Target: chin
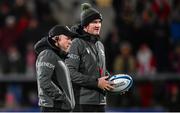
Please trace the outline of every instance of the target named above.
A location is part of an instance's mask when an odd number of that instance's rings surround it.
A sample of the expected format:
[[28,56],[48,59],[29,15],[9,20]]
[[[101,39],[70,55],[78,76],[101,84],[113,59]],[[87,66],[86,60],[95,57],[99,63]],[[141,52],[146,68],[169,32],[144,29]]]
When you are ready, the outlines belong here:
[[99,35],[99,33],[94,33],[94,35]]
[[66,53],[68,53],[68,50],[63,51]]
[[66,51],[66,52],[70,52],[69,51],[70,48],[67,48]]

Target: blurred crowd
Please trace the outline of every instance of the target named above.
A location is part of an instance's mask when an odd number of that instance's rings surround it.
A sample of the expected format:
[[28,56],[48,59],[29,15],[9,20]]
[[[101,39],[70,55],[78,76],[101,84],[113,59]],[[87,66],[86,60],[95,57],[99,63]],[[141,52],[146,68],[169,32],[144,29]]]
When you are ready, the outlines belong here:
[[180,73],[180,13],[179,15],[180,7],[180,2],[177,0],[138,0],[134,3],[130,0],[115,0],[111,3],[114,9],[115,15],[114,23],[114,27],[108,35],[104,43],[106,49],[108,69],[112,72],[123,73],[137,73],[138,75],[142,75],[160,73]]
[[[118,0],[112,0],[112,6],[115,13],[113,27],[109,33],[104,41],[107,59],[107,66],[108,70],[112,73],[127,73],[134,76],[144,76],[155,75],[155,78],[161,74],[169,76],[174,76],[170,73],[175,73],[180,76],[180,2],[176,0]],[[110,105],[125,107],[132,106],[140,106],[143,108],[153,107],[155,109],[164,109],[164,111],[179,111],[180,97],[179,95],[180,91],[180,86],[178,85],[179,79],[169,80],[168,79],[162,80],[158,80],[154,79],[153,81],[148,80],[136,82],[134,86],[133,91],[124,96],[115,95],[111,95],[111,100],[109,100]]]
[[34,43],[44,36],[51,27],[58,23],[52,16],[49,8],[49,4],[48,3],[43,1],[25,0],[3,0],[1,1],[0,2],[0,58],[1,56],[0,61],[1,66],[0,67],[1,73],[5,74],[12,73],[31,73],[34,71],[35,57],[34,51],[33,48]]
[[[180,31],[179,33],[180,25],[180,17],[179,12],[180,8],[180,4],[178,0],[116,0],[94,0],[90,2],[100,8],[104,6],[113,8],[114,15],[111,28],[107,32],[105,37],[103,37],[103,41],[105,45],[107,60],[107,66],[108,70],[112,73],[132,73],[140,75],[160,73],[168,72],[175,73],[180,73]],[[0,64],[0,72],[4,74],[11,73],[31,73],[34,71],[34,67],[36,55],[34,54],[33,47],[34,43],[41,38],[46,35],[48,30],[53,26],[57,24],[61,24],[61,21],[59,20],[53,15],[55,11],[52,7],[55,3],[57,7],[62,12],[66,7],[62,5],[63,1],[59,0],[54,0],[50,1],[46,0],[4,0],[0,2]],[[75,1],[71,3],[71,7],[76,8],[82,3],[79,1]],[[74,19],[76,19],[78,14],[74,14]],[[69,22],[70,24],[73,22]]]
[[[126,73],[136,75],[151,75],[161,73],[173,73],[180,74],[180,0],[84,0],[72,0],[71,4],[67,5],[66,8],[65,1],[61,0],[1,0],[0,3],[0,72],[0,76],[14,73],[19,74],[30,74],[34,76],[36,54],[34,53],[33,46],[38,40],[45,36],[51,27],[57,24],[62,24],[65,19],[69,25],[72,25],[74,21],[78,21],[80,4],[83,2],[89,2],[100,9],[103,9],[108,7],[112,8],[114,16],[112,21],[109,21],[111,26],[105,26],[109,29],[102,41],[103,41],[105,48],[107,68],[111,73]],[[176,90],[177,86],[174,86],[169,89]],[[73,18],[64,18],[68,14]],[[107,16],[106,11],[102,13]],[[71,14],[74,13],[78,14]]]

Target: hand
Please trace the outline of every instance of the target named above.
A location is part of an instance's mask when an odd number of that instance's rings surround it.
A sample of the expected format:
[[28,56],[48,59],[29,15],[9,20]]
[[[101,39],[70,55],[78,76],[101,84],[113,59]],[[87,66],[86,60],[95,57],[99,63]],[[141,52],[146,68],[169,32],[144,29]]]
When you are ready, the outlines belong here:
[[113,89],[113,83],[105,79],[109,78],[107,77],[109,76],[105,76],[98,79],[98,87],[102,89],[103,90],[108,90],[109,91]]
[[122,95],[126,93],[125,91],[124,91],[119,94]]
[[127,92],[129,91],[127,90],[120,92],[120,95],[123,95]]

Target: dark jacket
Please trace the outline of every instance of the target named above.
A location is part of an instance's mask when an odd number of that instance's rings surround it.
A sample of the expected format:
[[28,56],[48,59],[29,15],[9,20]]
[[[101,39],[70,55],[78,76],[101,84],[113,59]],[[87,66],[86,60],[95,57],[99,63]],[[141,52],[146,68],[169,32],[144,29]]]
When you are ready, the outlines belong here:
[[77,33],[80,34],[78,38],[77,36],[72,42],[68,56],[68,57],[65,61],[70,71],[70,73],[73,85],[76,101],[77,104],[92,104],[96,105],[105,104],[104,91],[99,88],[98,87],[98,80],[101,76],[105,76],[106,69],[105,66],[105,59],[104,48],[103,44],[99,41],[98,42],[99,37],[92,35],[89,34],[83,31],[78,27],[74,26],[72,30]]
[[38,89],[39,102],[39,106],[47,107],[51,107],[60,108],[66,110],[70,110],[70,111],[74,108],[75,104],[74,94],[73,91],[70,76],[69,70],[68,69],[64,62],[65,58],[66,58],[66,54],[55,46],[52,41],[53,40],[48,40],[47,38],[43,38],[38,42],[36,43],[34,47],[36,52],[38,55],[36,62],[37,79]]

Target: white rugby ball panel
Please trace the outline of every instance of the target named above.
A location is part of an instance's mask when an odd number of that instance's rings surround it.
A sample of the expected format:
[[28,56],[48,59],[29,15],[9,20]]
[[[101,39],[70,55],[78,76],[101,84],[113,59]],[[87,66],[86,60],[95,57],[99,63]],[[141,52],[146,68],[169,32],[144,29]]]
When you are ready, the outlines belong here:
[[115,75],[111,77],[110,78],[109,80],[114,82],[115,86],[114,84],[114,90],[113,88],[112,92],[120,92],[127,91],[132,85],[133,80],[132,79],[129,75],[121,74],[117,74],[119,75]]

